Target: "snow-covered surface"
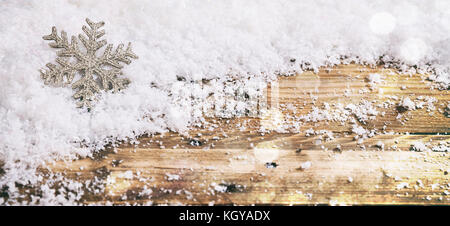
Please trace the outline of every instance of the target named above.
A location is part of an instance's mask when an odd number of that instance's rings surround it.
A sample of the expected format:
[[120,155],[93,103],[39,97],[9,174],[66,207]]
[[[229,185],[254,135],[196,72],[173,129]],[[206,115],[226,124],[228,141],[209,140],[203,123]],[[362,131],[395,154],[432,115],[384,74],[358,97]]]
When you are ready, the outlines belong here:
[[[0,188],[7,185],[12,195],[16,183],[35,182],[41,178],[33,176],[37,166],[49,159],[91,155],[93,149],[101,149],[105,143],[118,139],[132,138],[144,133],[162,132],[168,129],[179,131],[184,129],[201,116],[200,104],[192,104],[192,99],[202,102],[207,95],[194,85],[203,79],[213,79],[223,81],[230,77],[241,79],[250,76],[265,79],[273,79],[276,72],[287,73],[304,69],[316,69],[322,65],[339,63],[344,55],[347,62],[354,60],[358,62],[375,63],[381,58],[386,62],[397,62],[401,69],[409,71],[408,65],[415,65],[423,71],[430,71],[434,73],[431,77],[442,89],[449,86],[450,48],[450,1],[445,0],[427,1],[370,1],[352,0],[330,1],[229,1],[205,1],[79,0],[1,0],[0,6],[0,157],[5,172],[0,181]],[[123,69],[124,73],[131,81],[131,86],[119,95],[104,94],[91,113],[76,108],[70,88],[56,88],[45,86],[40,78],[39,71],[48,62],[54,62],[55,53],[41,37],[50,33],[53,25],[73,36],[79,33],[86,17],[96,21],[105,21],[106,39],[113,44],[131,42],[139,59]],[[220,85],[216,85],[213,90],[220,90]],[[80,149],[80,142],[86,145]]]

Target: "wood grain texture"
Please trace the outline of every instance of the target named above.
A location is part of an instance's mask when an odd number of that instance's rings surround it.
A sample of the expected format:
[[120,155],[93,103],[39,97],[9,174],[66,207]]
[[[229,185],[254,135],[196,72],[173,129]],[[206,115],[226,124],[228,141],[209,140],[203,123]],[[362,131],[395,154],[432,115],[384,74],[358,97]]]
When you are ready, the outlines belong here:
[[[427,112],[427,109],[421,109],[404,113],[408,120],[397,120],[396,118],[399,113],[395,107],[380,110],[385,112],[385,116],[380,120],[369,121],[366,128],[376,128],[380,129],[386,124],[386,130],[395,132],[426,133],[441,133],[450,132],[450,128],[448,122],[448,118],[442,113],[444,108],[448,105],[449,99],[449,90],[442,91],[437,89],[429,90],[433,83],[426,80],[426,76],[416,75],[404,75],[396,73],[392,69],[360,67],[353,65],[340,65],[339,67],[333,68],[324,68],[317,74],[310,72],[303,73],[299,75],[291,77],[284,77],[280,79],[277,90],[270,92],[279,97],[271,103],[277,107],[289,104],[303,107],[295,114],[304,115],[311,111],[313,106],[320,107],[324,103],[335,104],[342,103],[344,106],[350,103],[357,104],[364,100],[373,101],[374,105],[380,104],[390,100],[396,104],[400,100],[393,100],[392,97],[397,97],[400,99],[404,97],[408,97],[413,100],[420,96],[425,97],[431,97],[436,99],[435,107],[439,110]],[[348,125],[343,125],[337,122],[321,122],[319,123],[307,123],[304,127],[308,126],[318,128],[324,127],[334,131],[348,131]],[[384,81],[376,86],[371,90],[367,78],[370,73],[377,73],[381,75]]]
[[[52,171],[61,173],[66,177],[80,182],[101,178],[104,182],[105,193],[86,192],[83,198],[84,204],[103,204],[110,202],[114,204],[197,205],[240,205],[263,204],[267,205],[316,204],[431,204],[450,205],[450,157],[447,152],[416,152],[410,150],[412,144],[418,140],[431,146],[441,144],[450,145],[450,120],[442,112],[450,100],[449,90],[429,90],[432,84],[419,75],[398,75],[392,69],[370,68],[357,65],[343,65],[333,68],[322,68],[318,74],[307,72],[291,77],[280,77],[278,84],[272,85],[266,90],[269,109],[276,109],[285,117],[290,114],[296,116],[308,114],[311,110],[314,102],[316,106],[339,103],[346,104],[369,100],[380,105],[392,96],[416,98],[421,95],[436,98],[434,111],[423,109],[401,113],[409,120],[395,119],[399,113],[395,107],[384,109],[385,115],[369,121],[363,127],[369,129],[377,129],[378,134],[359,143],[351,132],[352,124],[333,121],[301,122],[300,133],[288,131],[284,133],[271,132],[261,133],[259,129],[262,123],[270,123],[277,119],[271,115],[258,117],[243,117],[228,119],[210,118],[206,120],[217,127],[193,128],[185,134],[170,133],[139,138],[139,144],[123,144],[116,148],[110,148],[91,159],[83,159],[68,163],[58,162],[50,166]],[[384,81],[373,90],[369,88],[366,78],[369,73],[383,74]],[[318,135],[306,136],[304,131],[309,128],[332,131],[334,139],[327,139]],[[311,168],[301,169],[304,162],[311,162]],[[151,193],[142,192],[144,187],[152,189]],[[285,107],[290,104],[294,106],[295,112]]]

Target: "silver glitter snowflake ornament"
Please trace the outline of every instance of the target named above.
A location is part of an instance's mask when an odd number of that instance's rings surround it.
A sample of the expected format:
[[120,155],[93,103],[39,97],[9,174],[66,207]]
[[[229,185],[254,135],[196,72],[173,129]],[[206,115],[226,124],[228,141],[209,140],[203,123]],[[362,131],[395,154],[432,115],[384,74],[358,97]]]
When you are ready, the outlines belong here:
[[[79,108],[85,106],[91,108],[91,102],[95,94],[101,90],[112,90],[115,92],[125,88],[130,81],[126,78],[119,77],[122,73],[123,66],[119,63],[131,64],[131,58],[135,59],[139,58],[131,51],[131,42],[124,51],[124,44],[119,44],[115,51],[112,51],[114,45],[108,44],[102,56],[97,56],[96,52],[101,48],[107,44],[106,40],[97,41],[105,34],[105,30],[99,30],[104,24],[104,22],[94,23],[86,17],[86,21],[89,27],[83,25],[82,29],[88,38],[81,34],[72,37],[69,44],[66,32],[61,31],[61,36],[58,36],[56,27],[52,27],[52,33],[43,37],[44,40],[53,40],[49,47],[61,49],[57,53],[56,61],[59,65],[50,63],[46,64],[49,70],[41,70],[41,77],[47,85],[63,86],[71,84],[73,89],[77,90],[73,97],[80,100],[78,104]],[[85,47],[85,51],[80,50],[78,44],[78,38]],[[73,83],[72,82],[77,74],[80,74],[80,79]]]

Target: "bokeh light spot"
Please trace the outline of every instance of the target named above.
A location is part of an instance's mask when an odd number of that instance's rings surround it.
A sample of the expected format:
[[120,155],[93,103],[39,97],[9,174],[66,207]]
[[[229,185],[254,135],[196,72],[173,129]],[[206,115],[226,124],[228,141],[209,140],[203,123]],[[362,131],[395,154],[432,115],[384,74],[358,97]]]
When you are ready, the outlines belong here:
[[407,63],[412,64],[417,64],[426,54],[428,50],[428,48],[427,44],[420,39],[416,38],[408,38],[400,47],[400,55],[403,60]]
[[277,146],[275,145],[273,141],[269,141],[267,142],[262,142],[260,143],[253,149],[255,158],[260,162],[258,163],[263,163],[272,162],[278,159],[279,155],[279,150]]

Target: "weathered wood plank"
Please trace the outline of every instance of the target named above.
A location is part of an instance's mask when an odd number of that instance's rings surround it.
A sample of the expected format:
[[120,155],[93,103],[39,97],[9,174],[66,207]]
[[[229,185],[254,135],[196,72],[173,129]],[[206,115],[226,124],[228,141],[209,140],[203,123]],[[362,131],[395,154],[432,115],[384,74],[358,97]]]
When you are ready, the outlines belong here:
[[[245,136],[229,145],[228,140],[219,141],[213,149],[166,149],[142,147],[143,143],[136,147],[120,148],[117,152],[106,155],[104,159],[86,159],[66,164],[60,163],[52,167],[55,171],[66,172],[67,177],[76,178],[76,173],[81,173],[79,180],[92,179],[98,169],[107,169],[108,174],[105,181],[114,181],[114,183],[105,182],[107,196],[92,196],[86,199],[86,203],[96,203],[102,200],[118,201],[122,204],[121,196],[128,194],[124,201],[143,203],[151,201],[155,204],[187,204],[198,205],[211,203],[248,205],[253,204],[314,204],[318,203],[361,204],[386,203],[409,204],[450,204],[450,199],[445,193],[450,189],[448,172],[450,168],[449,156],[445,153],[429,152],[425,153],[408,151],[412,142],[419,140],[436,144],[440,141],[450,142],[450,137],[433,135],[382,135],[367,139],[364,143],[367,151],[361,151],[357,142],[346,136],[318,145],[313,143],[314,139],[298,135],[273,135],[255,145],[256,149],[247,147]],[[381,151],[376,145],[379,140],[387,147],[396,143],[401,151]],[[153,190],[152,194],[145,196],[137,195],[145,184]],[[129,171],[136,175],[140,171],[140,177],[127,178],[123,176]],[[302,170],[301,164],[308,161],[312,163],[310,168]],[[274,162],[277,166],[269,169],[266,164]],[[114,167],[112,163],[119,160],[123,162]],[[178,179],[171,180],[169,175],[177,175]],[[340,143],[341,151],[333,150]],[[143,178],[152,178],[145,182],[139,180]],[[303,147],[301,151],[297,151],[299,147]]]
[[[269,89],[268,94],[271,101],[269,105],[280,110],[285,116],[293,110],[287,110],[285,105],[292,105],[296,112],[292,115],[298,116],[308,114],[315,107],[322,107],[324,103],[328,103],[333,110],[333,104],[341,104],[345,106],[351,103],[356,104],[366,100],[371,101],[379,112],[376,120],[369,120],[365,127],[371,129],[375,128],[379,130],[386,126],[386,131],[418,133],[450,133],[449,118],[444,115],[444,108],[449,105],[450,95],[450,90],[443,90],[431,89],[432,83],[426,80],[426,76],[400,74],[391,69],[385,69],[381,67],[371,68],[352,65],[342,65],[336,68],[322,69],[316,74],[309,72],[290,77],[281,77],[275,89]],[[436,110],[428,111],[427,107],[412,111],[401,112],[404,117],[397,119],[399,112],[395,105],[405,96],[414,101],[418,98],[433,98],[437,101],[433,103]],[[305,122],[301,128],[313,127],[319,129],[327,128],[337,132],[348,131],[348,124],[343,125],[339,122],[321,121],[323,122]],[[381,74],[382,82],[373,86],[369,84],[367,77],[373,73]],[[395,106],[385,108],[377,106],[389,101]],[[382,111],[385,115],[381,116]]]
[[[323,69],[317,74],[308,72],[292,77],[280,77],[278,84],[270,85],[267,91],[268,111],[259,117],[242,117],[230,119],[208,118],[208,124],[202,128],[193,128],[185,133],[171,133],[138,138],[139,144],[123,144],[116,148],[109,148],[92,159],[84,159],[68,163],[58,162],[49,166],[54,172],[60,172],[67,178],[82,182],[96,178],[100,180],[105,189],[97,194],[87,190],[83,198],[84,204],[97,204],[109,202],[116,204],[186,204],[190,205],[229,204],[243,205],[260,204],[398,204],[450,204],[450,158],[447,152],[416,152],[410,150],[412,144],[418,141],[435,145],[450,145],[450,122],[443,112],[450,100],[449,90],[430,90],[431,84],[419,75],[400,75],[389,69],[364,67],[356,65],[342,65],[334,68]],[[377,106],[380,115],[364,124],[357,121],[353,122],[367,129],[377,129],[377,135],[361,142],[351,133],[352,123],[322,120],[317,122],[309,122],[296,118],[311,112],[313,105],[318,107],[329,102],[331,111],[336,108],[333,104],[357,104],[364,100],[370,100],[376,106],[390,100],[394,104],[385,109]],[[399,121],[396,105],[399,100],[407,96],[414,100],[419,96],[434,97],[436,110],[423,109],[401,112],[403,116]],[[281,124],[291,124],[296,120],[301,122],[296,131],[289,130],[279,133],[272,131],[261,132],[261,126],[274,128]],[[369,73],[381,73],[384,81],[371,90],[366,79]],[[333,131],[331,138],[328,134],[306,136],[305,129]],[[305,169],[300,168],[304,162],[310,162],[312,167]],[[391,97],[397,95],[398,101]]]

